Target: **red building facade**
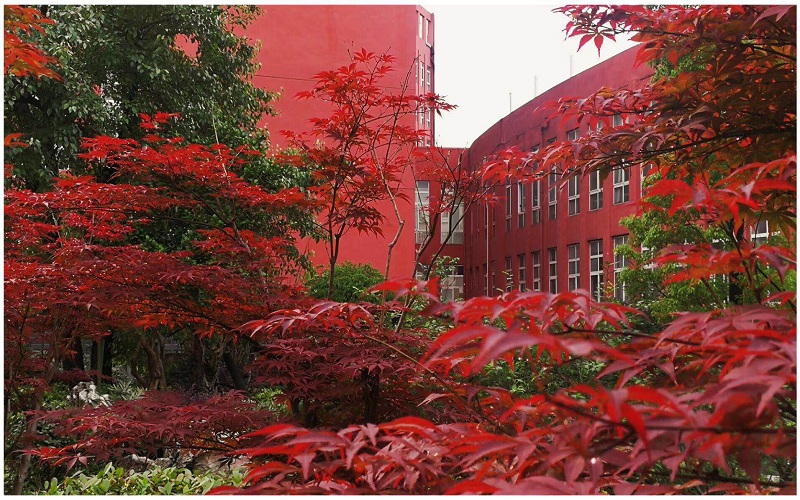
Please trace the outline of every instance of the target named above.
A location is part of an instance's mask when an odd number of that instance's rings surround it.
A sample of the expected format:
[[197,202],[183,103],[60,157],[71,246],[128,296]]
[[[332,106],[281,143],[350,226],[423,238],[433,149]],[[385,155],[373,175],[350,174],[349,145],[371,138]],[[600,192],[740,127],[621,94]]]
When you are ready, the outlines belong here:
[[[628,263],[614,256],[614,248],[627,241],[627,230],[618,223],[621,218],[633,214],[641,193],[641,171],[636,166],[616,170],[603,181],[596,175],[564,181],[559,172],[536,182],[513,182],[497,188],[495,193],[499,203],[485,204],[468,211],[465,218],[466,245],[464,262],[466,296],[493,295],[513,290],[534,290],[558,292],[579,288],[587,289],[600,298],[614,296],[624,300],[624,289],[615,286],[615,274]],[[525,104],[495,124],[474,141],[464,156],[465,164],[473,168],[501,150],[515,146],[522,150],[532,151],[554,142],[574,139],[588,131],[588,124],[562,123],[556,118],[547,120],[551,110],[545,110],[542,105],[560,98],[586,96],[604,86],[615,88],[637,85],[652,74],[648,67],[633,68],[635,47],[601,63],[567,80]]]
[[[278,116],[269,117],[264,124],[270,132],[272,144],[278,151],[287,145],[280,131],[287,130],[298,133],[310,130],[310,118],[327,116],[331,111],[326,103],[316,100],[297,100],[295,94],[313,88],[315,74],[351,63],[350,55],[363,49],[380,54],[389,53],[396,58],[395,71],[382,81],[397,90],[422,94],[435,91],[434,38],[434,16],[424,8],[412,5],[263,5],[260,17],[252,22],[244,34],[262,46],[257,59],[262,66],[254,81],[257,86],[279,93],[279,99],[273,103]],[[339,262],[369,263],[382,271],[386,268],[388,246],[399,228],[391,203],[387,201],[376,207],[387,217],[380,237],[348,232],[342,239]],[[399,207],[405,227],[393,251],[389,277],[411,277],[414,271],[415,235],[412,225],[415,219],[414,190],[415,182],[411,166],[402,175],[402,184],[406,199],[400,201]],[[329,259],[324,244],[305,239],[300,249],[311,253],[313,263],[325,267]],[[432,112],[407,117],[407,126],[413,119],[415,128],[430,130],[433,138],[434,121]]]
[[[641,192],[641,173],[637,167],[619,170],[601,182],[597,175],[564,183],[558,174],[536,183],[513,183],[496,188],[497,203],[456,208],[432,221],[427,213],[430,202],[441,197],[441,185],[423,175],[425,160],[419,158],[403,173],[401,190],[405,196],[399,207],[405,227],[392,253],[390,277],[409,277],[429,266],[441,244],[445,246],[439,254],[457,259],[451,278],[442,282],[446,298],[494,295],[511,289],[557,291],[585,287],[600,297],[614,295],[622,299],[623,290],[615,286],[615,272],[627,264],[614,256],[614,247],[626,241],[627,231],[618,221],[633,213]],[[278,115],[265,120],[275,148],[284,146],[280,130],[309,131],[309,119],[328,115],[330,110],[320,101],[295,99],[294,95],[313,86],[316,73],[350,63],[350,54],[363,48],[371,52],[391,54],[397,58],[396,70],[387,83],[420,94],[435,92],[434,15],[414,5],[267,5],[245,34],[263,45],[258,57],[262,67],[254,83],[281,95],[274,105]],[[426,142],[430,158],[473,169],[498,152],[513,146],[529,151],[557,140],[569,140],[588,130],[552,119],[541,105],[565,97],[583,97],[603,87],[637,85],[651,73],[647,67],[632,68],[636,49],[631,49],[572,77],[520,107],[488,129],[467,150],[440,148]],[[399,228],[389,201],[377,207],[386,217],[382,238],[353,232],[344,236],[339,262],[368,263],[381,270],[385,269],[388,246]],[[310,251],[314,263],[324,267],[329,261],[323,244],[304,240],[300,250]],[[435,130],[434,113],[408,117],[417,129]],[[420,249],[428,233],[431,242],[426,248]]]

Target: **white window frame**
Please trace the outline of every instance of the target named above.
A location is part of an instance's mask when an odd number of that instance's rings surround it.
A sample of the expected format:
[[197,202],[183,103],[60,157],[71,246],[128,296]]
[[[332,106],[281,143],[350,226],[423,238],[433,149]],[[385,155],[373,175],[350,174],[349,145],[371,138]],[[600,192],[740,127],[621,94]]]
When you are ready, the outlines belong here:
[[510,293],[513,289],[513,281],[514,277],[512,265],[512,257],[508,255],[505,259],[506,268],[505,272],[506,278],[505,291]]
[[431,45],[430,40],[430,27],[431,23],[429,19],[425,17],[425,41],[426,45],[430,46]]
[[[452,212],[445,211],[441,213],[440,234],[440,243],[455,244],[463,244],[464,240],[463,234],[463,205],[459,203],[455,205]],[[449,233],[450,235],[449,241],[447,238]],[[454,222],[455,227],[451,227]]]
[[541,253],[539,250],[531,252],[532,260],[531,258],[532,270],[532,291],[541,291]]
[[526,199],[525,194],[525,186],[520,180],[517,184],[517,202],[518,228],[524,228],[525,224]]
[[[575,171],[573,176],[568,179],[568,216],[577,215],[580,211],[580,178]],[[579,127],[571,130],[567,131],[567,140],[573,142],[577,141],[579,137]]]
[[419,88],[420,94],[426,93],[425,92],[426,83],[425,68],[425,62],[422,60],[420,60],[419,63],[420,81],[421,79],[420,86],[420,90]]
[[576,174],[568,179],[568,215],[572,216],[580,213],[580,177]]
[[769,221],[765,220],[759,220],[756,225],[750,227],[750,231],[751,237],[750,237],[752,246],[758,246],[764,244],[770,238],[771,234],[769,227]]
[[603,189],[601,176],[599,171],[596,170],[589,173],[589,211],[594,211],[602,209],[603,205]]
[[567,245],[568,257],[568,290],[572,291],[580,288],[580,243]]
[[531,183],[532,205],[532,224],[537,224],[541,222],[541,199],[540,194],[541,180],[536,180]]
[[613,183],[614,205],[622,204],[628,202],[630,198],[629,188],[630,172],[630,167],[623,164],[613,169]]
[[512,195],[513,194],[511,182],[507,180],[505,188],[505,194],[506,198],[505,203],[506,229],[507,232],[511,231],[511,223],[513,202]]
[[644,196],[645,186],[644,184],[654,167],[651,163],[646,165],[640,165],[640,198]]
[[557,248],[553,247],[548,248],[548,260],[549,266],[548,271],[549,289],[550,293],[558,293],[557,261]]
[[548,205],[548,219],[553,220],[557,220],[558,177],[558,173],[555,171],[551,171],[549,175]]
[[518,271],[517,275],[518,277],[518,290],[524,293],[527,289],[526,262],[526,253],[522,253],[517,255]]
[[460,265],[455,265],[452,268],[450,273],[442,280],[442,284],[440,290],[440,296],[443,302],[451,302],[463,298],[464,270],[464,266]]
[[603,240],[601,239],[589,241],[590,261],[590,295],[597,301],[601,301],[603,298],[603,286],[604,282],[603,269]]
[[[630,167],[624,161],[613,169],[613,204],[616,205],[626,203],[630,200],[630,194],[629,190],[630,180]],[[625,123],[620,114],[612,116],[612,128],[620,127]]]
[[418,36],[421,40],[423,38],[423,34],[424,18],[423,14],[419,13],[418,24]]
[[430,200],[430,185],[429,181],[421,180],[417,180],[415,186],[415,227],[416,243],[420,244],[425,241],[430,233],[430,228],[429,213],[428,209]]
[[432,70],[431,66],[426,66],[426,88],[428,93],[432,92]]
[[616,300],[622,303],[627,302],[628,297],[624,286],[620,281],[621,272],[629,267],[628,259],[623,255],[617,251],[618,247],[628,244],[628,235],[613,236],[614,256],[614,296]]

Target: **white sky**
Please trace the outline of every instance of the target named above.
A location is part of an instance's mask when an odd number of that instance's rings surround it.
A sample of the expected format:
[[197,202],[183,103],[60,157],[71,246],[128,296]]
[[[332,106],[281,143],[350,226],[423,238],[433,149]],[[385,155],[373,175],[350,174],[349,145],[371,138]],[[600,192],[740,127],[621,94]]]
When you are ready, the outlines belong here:
[[[436,144],[447,147],[465,147],[492,125],[509,113],[509,92],[513,110],[570,77],[570,55],[574,75],[632,46],[630,41],[605,42],[599,58],[595,45],[590,42],[577,53],[578,38],[565,39],[564,29],[568,18],[562,14],[551,12],[555,5],[528,4],[494,5],[472,3],[461,5],[436,0],[422,3],[423,7],[435,14],[435,36],[436,92],[446,97],[447,102],[457,105],[456,109],[436,118]],[[536,94],[533,86],[536,77]]]

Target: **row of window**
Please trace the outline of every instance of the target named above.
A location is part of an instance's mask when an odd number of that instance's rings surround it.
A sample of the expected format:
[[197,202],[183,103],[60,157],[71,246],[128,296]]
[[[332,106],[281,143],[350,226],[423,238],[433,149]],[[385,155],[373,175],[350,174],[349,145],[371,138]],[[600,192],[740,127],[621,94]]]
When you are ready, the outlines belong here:
[[[630,166],[613,170],[613,201],[615,205],[626,203],[630,200]],[[589,176],[589,211],[595,211],[603,208],[603,188],[599,172],[592,172]],[[522,182],[516,182],[516,216],[518,228],[524,228],[526,223],[527,203],[527,186]],[[580,176],[574,176],[568,180],[568,215],[572,216],[580,213]],[[557,218],[558,191],[559,174],[553,171],[549,176],[548,207],[548,219],[553,220]],[[531,182],[531,224],[537,224],[541,222],[541,200],[540,196],[541,180]],[[514,203],[512,185],[508,183],[505,191],[506,205],[505,210],[507,231],[512,230],[512,223]]]
[[418,13],[418,34],[419,38],[424,39],[426,44],[429,46],[432,46],[432,41],[433,35],[431,27],[431,23],[429,19],[425,17],[422,13]]
[[[629,266],[628,258],[615,251],[619,246],[627,244],[628,235],[620,235],[613,238],[613,278],[608,285],[614,288],[609,292],[604,274],[605,265],[602,239],[591,240],[587,241],[589,264],[588,289],[596,300],[605,300],[609,294],[620,302],[625,302],[627,298],[625,290],[620,281],[620,273]],[[530,290],[543,291],[542,252],[538,250],[528,253],[517,254],[515,259],[510,256],[505,256],[505,272],[506,278],[505,291],[509,292],[515,288],[521,291],[528,291],[528,257],[530,257]],[[567,289],[570,291],[587,287],[580,270],[581,243],[567,245]],[[558,254],[556,246],[546,249],[547,275],[546,273],[547,291],[558,294]],[[489,286],[496,283],[495,261],[491,261],[491,281],[488,282],[487,265],[483,264],[481,273],[477,266],[474,270],[473,285],[476,292],[480,287],[477,279],[483,277],[483,294],[487,295],[493,292]],[[516,263],[516,268],[511,267]]]

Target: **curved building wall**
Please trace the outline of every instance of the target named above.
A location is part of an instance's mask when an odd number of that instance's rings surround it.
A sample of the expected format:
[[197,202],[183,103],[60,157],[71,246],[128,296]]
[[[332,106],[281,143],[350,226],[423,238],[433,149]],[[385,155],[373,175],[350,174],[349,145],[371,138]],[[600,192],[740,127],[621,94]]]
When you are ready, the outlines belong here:
[[[550,215],[547,180],[539,181],[538,222],[532,202],[534,195],[532,182],[497,187],[495,203],[472,208],[465,216],[465,296],[494,295],[510,290],[566,291],[572,288],[593,289],[604,296],[614,293],[614,247],[628,231],[618,223],[620,218],[634,214],[641,190],[641,173],[636,165],[629,170],[627,190],[622,173],[610,176],[595,186],[590,207],[590,178],[579,178],[578,195],[570,202],[569,186],[559,179],[556,191],[554,219]],[[603,87],[637,87],[649,78],[652,72],[648,67],[632,68],[636,51],[634,47],[571,78],[530,101],[495,124],[474,141],[465,155],[465,164],[473,168],[500,151],[515,146],[527,152],[556,140],[568,140],[567,133],[586,134],[589,125],[545,119],[553,110],[542,108],[543,104],[567,97],[585,97]],[[597,207],[599,185],[602,193],[602,206]]]

